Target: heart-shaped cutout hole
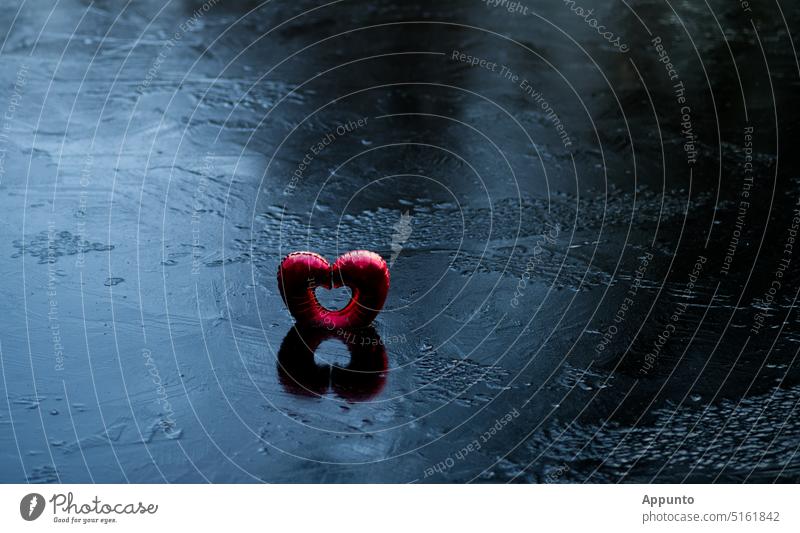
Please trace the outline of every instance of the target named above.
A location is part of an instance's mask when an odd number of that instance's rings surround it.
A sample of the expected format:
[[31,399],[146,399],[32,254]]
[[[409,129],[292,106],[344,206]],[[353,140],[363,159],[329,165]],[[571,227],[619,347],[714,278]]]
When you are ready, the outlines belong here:
[[352,297],[352,292],[350,288],[346,286],[329,289],[321,287],[316,287],[314,292],[319,303],[328,310],[335,311],[342,309],[349,303]]

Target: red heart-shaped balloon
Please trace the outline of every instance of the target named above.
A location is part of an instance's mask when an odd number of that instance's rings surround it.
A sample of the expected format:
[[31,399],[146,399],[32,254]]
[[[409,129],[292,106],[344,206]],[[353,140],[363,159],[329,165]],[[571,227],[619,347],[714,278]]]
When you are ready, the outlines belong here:
[[[299,324],[330,329],[364,327],[371,323],[382,308],[388,293],[390,276],[386,262],[377,254],[363,249],[342,254],[332,266],[320,255],[310,252],[295,252],[288,255],[281,263],[277,274],[280,293],[290,312]],[[337,310],[329,310],[320,304],[315,293],[317,286],[328,289],[348,286],[352,293],[351,299],[344,308]]]

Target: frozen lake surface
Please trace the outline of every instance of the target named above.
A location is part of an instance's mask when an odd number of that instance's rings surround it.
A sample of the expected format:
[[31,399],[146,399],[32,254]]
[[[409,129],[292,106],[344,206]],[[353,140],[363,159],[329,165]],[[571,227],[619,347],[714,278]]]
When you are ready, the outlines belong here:
[[[482,1],[400,2],[97,2],[6,2],[0,18],[0,288],[0,479],[4,482],[796,482],[800,473],[798,273],[798,105],[800,70],[790,35],[798,33],[800,5],[756,1],[748,12],[736,2],[584,2],[612,35],[604,35],[563,2],[531,2],[512,12]],[[289,251],[312,250],[330,259],[352,249],[373,249],[390,263],[392,290],[372,330],[341,338],[294,332],[274,279],[279,262]],[[342,305],[348,294],[320,294],[330,306]]]

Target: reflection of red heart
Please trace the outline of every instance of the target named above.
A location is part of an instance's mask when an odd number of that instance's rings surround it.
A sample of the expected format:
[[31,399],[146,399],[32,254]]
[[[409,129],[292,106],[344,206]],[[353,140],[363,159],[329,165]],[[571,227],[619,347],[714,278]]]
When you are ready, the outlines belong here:
[[[330,387],[341,398],[354,402],[365,401],[377,395],[385,386],[388,361],[385,346],[373,327],[345,330],[341,329],[329,330],[316,328],[300,329],[293,327],[286,336],[279,350],[277,360],[279,380],[287,391],[294,394],[308,396],[321,396],[327,393]],[[336,339],[345,344],[350,354],[350,362],[346,367],[335,365],[320,365],[315,360],[315,353],[322,342],[329,339]]]
[[[387,265],[379,255],[368,251],[360,250],[349,252],[340,256],[332,266],[320,255],[310,252],[295,252],[288,255],[282,262],[278,271],[278,283],[281,295],[289,310],[299,324],[333,329],[342,328],[363,327],[372,322],[382,308],[388,293],[390,276]],[[351,299],[345,307],[339,310],[328,310],[320,304],[314,292],[317,287],[329,289],[348,286],[352,292]]]

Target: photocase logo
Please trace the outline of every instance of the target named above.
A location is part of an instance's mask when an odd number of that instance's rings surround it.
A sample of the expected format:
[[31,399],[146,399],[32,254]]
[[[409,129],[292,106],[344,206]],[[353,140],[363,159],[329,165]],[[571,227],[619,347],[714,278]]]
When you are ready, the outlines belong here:
[[40,517],[45,507],[45,501],[42,495],[36,493],[32,493],[23,497],[20,503],[20,513],[23,519],[27,521],[33,521]]
[[393,233],[390,246],[392,251],[389,263],[389,268],[393,265],[403,248],[403,244],[407,242],[412,232],[412,217],[407,210],[402,213],[399,221],[393,225]]

